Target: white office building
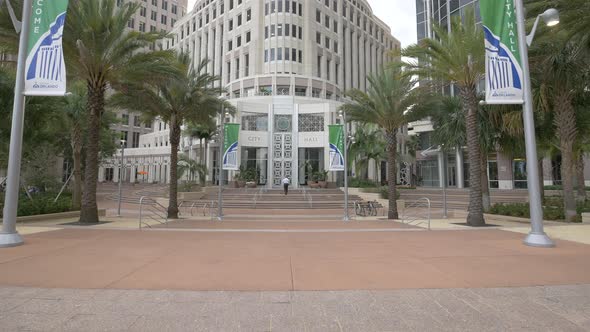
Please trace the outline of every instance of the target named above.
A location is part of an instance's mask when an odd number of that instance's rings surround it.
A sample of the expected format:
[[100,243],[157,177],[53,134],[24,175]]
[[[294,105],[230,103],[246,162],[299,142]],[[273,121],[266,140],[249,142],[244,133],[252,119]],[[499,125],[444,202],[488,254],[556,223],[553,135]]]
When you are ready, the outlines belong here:
[[[390,28],[375,16],[366,0],[202,0],[197,2],[192,11],[175,23],[173,39],[165,41],[165,47],[189,53],[196,66],[202,59],[211,59],[207,71],[220,77],[222,86],[226,88],[229,101],[236,106],[237,112],[223,121],[241,124],[238,159],[245,168],[257,168],[260,175],[259,185],[278,186],[284,176],[290,177],[295,186],[304,185],[309,175],[306,165],[310,164],[316,170],[328,169],[328,125],[342,122],[337,113],[345,91],[352,88],[365,90],[368,84],[367,75],[375,72],[387,62],[391,51],[400,48],[400,43],[391,34]],[[129,180],[134,181],[167,182],[169,148],[166,125],[157,123],[153,133],[141,136],[139,149],[126,149]],[[214,183],[218,177],[219,147],[216,141],[211,141],[206,152],[196,139],[183,138],[180,149],[195,159],[204,154],[209,171],[208,179]],[[100,181],[116,179],[116,158],[101,167]],[[224,179],[232,179],[234,172],[226,172]],[[380,175],[371,170],[371,178],[380,179]],[[331,181],[337,181],[336,174],[331,174]],[[143,179],[138,173],[148,174]]]

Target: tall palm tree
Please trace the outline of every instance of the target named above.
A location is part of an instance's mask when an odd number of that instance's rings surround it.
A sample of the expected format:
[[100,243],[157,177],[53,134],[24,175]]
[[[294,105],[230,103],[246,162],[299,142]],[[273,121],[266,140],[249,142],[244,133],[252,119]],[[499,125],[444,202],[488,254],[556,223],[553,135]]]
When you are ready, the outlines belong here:
[[481,149],[478,134],[477,114],[478,110],[478,101],[477,86],[484,76],[485,68],[483,32],[479,26],[475,24],[475,15],[473,10],[468,10],[462,23],[461,17],[453,17],[451,23],[451,32],[448,32],[446,27],[434,25],[433,30],[436,37],[422,40],[419,45],[412,45],[402,51],[402,55],[416,60],[407,61],[408,75],[417,75],[424,79],[431,79],[433,83],[452,83],[457,87],[460,93],[462,107],[465,118],[467,146],[469,162],[470,185],[469,190],[469,203],[467,223],[473,226],[480,226],[485,225],[483,214],[481,174]]
[[175,72],[171,66],[172,53],[165,51],[148,52],[146,48],[164,36],[160,33],[144,33],[134,32],[127,29],[128,22],[139,8],[139,3],[127,2],[117,7],[115,0],[78,0],[69,2],[68,17],[64,33],[64,53],[70,73],[85,81],[88,93],[87,117],[88,142],[86,150],[85,182],[81,209],[80,222],[95,223],[99,222],[96,199],[96,192],[98,173],[99,149],[102,116],[105,111],[105,100],[108,88],[119,89],[124,88],[120,83],[130,81],[153,82],[164,79]]
[[583,50],[583,45],[566,39],[558,34],[554,34],[549,38],[539,38],[531,51],[531,67],[537,86],[540,106],[546,110],[552,112],[556,136],[559,141],[559,148],[562,159],[561,169],[565,215],[567,221],[573,221],[577,214],[576,207],[573,176],[575,163],[574,148],[579,136],[585,134],[578,131],[578,125],[576,119],[576,108],[575,101],[577,96],[587,93],[588,82],[585,73],[590,63]]
[[349,90],[346,95],[352,100],[341,107],[347,114],[349,120],[365,124],[374,124],[383,130],[387,145],[388,161],[389,206],[388,213],[388,219],[398,219],[398,213],[396,204],[397,158],[397,138],[398,130],[412,120],[413,110],[418,100],[417,95],[412,91],[416,84],[413,78],[402,75],[401,64],[396,64],[382,70],[376,74],[368,76],[369,86],[366,93],[359,90]]
[[70,90],[72,94],[64,98],[64,111],[67,124],[71,129],[70,136],[70,142],[72,150],[73,168],[73,184],[72,205],[75,210],[80,209],[81,205],[82,187],[82,150],[85,118],[87,101],[86,94],[86,88],[83,82],[78,81],[74,83]]
[[181,127],[184,122],[201,123],[210,122],[218,112],[223,104],[227,109],[233,107],[219,98],[222,89],[213,87],[219,78],[206,72],[208,60],[204,60],[195,68],[191,68],[189,55],[182,53],[177,55],[177,67],[181,69],[182,76],[161,81],[155,84],[130,84],[124,93],[118,93],[112,97],[112,104],[143,112],[149,117],[153,118],[158,117],[169,124],[170,130],[170,145],[171,149],[170,166],[170,180],[168,218],[178,218],[178,209],[177,198],[178,186],[177,179],[178,151],[181,135]]
[[385,158],[385,151],[386,149],[382,131],[367,125],[359,125],[356,129],[353,135],[354,141],[349,148],[349,167],[354,163],[356,169],[356,173],[359,174],[363,177],[368,173],[369,164],[370,160],[374,160],[375,164],[375,176],[378,176],[379,165],[380,161]]

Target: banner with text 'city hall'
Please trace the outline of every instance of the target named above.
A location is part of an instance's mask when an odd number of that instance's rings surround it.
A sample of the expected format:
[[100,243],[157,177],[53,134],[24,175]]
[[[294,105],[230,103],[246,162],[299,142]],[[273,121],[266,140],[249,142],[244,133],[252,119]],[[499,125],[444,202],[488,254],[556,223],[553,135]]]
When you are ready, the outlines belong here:
[[34,96],[63,96],[66,92],[66,71],[62,46],[62,40],[67,9],[68,5],[68,0],[34,0],[30,22],[29,42],[27,46],[27,52],[25,78],[25,95]]
[[240,125],[233,123],[226,123],[224,126],[224,139],[223,170],[239,170],[238,159],[238,151],[239,131]]
[[490,104],[523,104],[523,74],[517,34],[517,27],[514,0],[480,0],[480,6],[485,38],[486,60],[486,102]]
[[329,158],[330,162],[329,167],[329,171],[344,171],[344,148],[345,144],[344,137],[344,129],[343,125],[329,125]]

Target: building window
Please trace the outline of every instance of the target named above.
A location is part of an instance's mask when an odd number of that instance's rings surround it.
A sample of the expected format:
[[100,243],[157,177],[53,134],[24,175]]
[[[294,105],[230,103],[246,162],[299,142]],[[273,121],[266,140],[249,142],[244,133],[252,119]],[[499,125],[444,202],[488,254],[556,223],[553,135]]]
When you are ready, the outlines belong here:
[[134,127],[141,127],[141,121],[139,116],[134,116]]
[[123,113],[122,116],[122,125],[128,126],[129,124],[129,114]]
[[248,9],[246,13],[246,19],[248,22],[251,21],[251,9]]
[[324,132],[324,115],[320,113],[316,113],[314,114],[299,114],[298,125],[299,132]]
[[132,148],[138,148],[139,146],[140,133],[139,132],[135,132],[133,133],[132,142]]
[[249,43],[251,40],[251,31],[247,31],[249,32],[246,32],[246,43]]

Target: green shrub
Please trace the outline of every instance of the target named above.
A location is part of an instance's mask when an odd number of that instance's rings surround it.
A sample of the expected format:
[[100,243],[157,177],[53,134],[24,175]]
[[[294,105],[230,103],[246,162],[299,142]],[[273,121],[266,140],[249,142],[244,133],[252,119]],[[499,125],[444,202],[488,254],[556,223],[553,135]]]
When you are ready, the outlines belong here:
[[[561,185],[548,185],[543,187],[545,188],[543,189],[548,190],[561,190],[563,189]],[[585,189],[586,191],[590,191],[590,187],[586,186]],[[574,190],[575,189],[578,187],[574,186]]]
[[370,180],[359,178],[350,178],[349,181],[349,187],[354,188],[376,188],[380,186],[377,182]]
[[[382,186],[381,188],[380,186],[379,192],[382,199],[389,199],[389,187],[387,186]],[[399,190],[396,190],[396,199],[397,201],[400,197],[400,195]]]
[[[71,194],[67,193],[62,194],[58,200],[53,202],[58,193],[41,193],[39,194],[33,194],[33,200],[31,200],[25,195],[20,195],[17,212],[17,216],[27,216],[45,214],[65,212],[72,211],[72,199]],[[2,201],[0,204],[0,217],[2,214],[4,201],[2,196]]]
[[[507,204],[502,203],[498,204],[494,204],[490,209],[490,214],[502,215],[516,217],[526,218],[530,218],[530,210],[528,203],[513,203]],[[544,219],[549,220],[561,220],[565,219],[563,207],[559,205],[543,205],[543,211]]]

